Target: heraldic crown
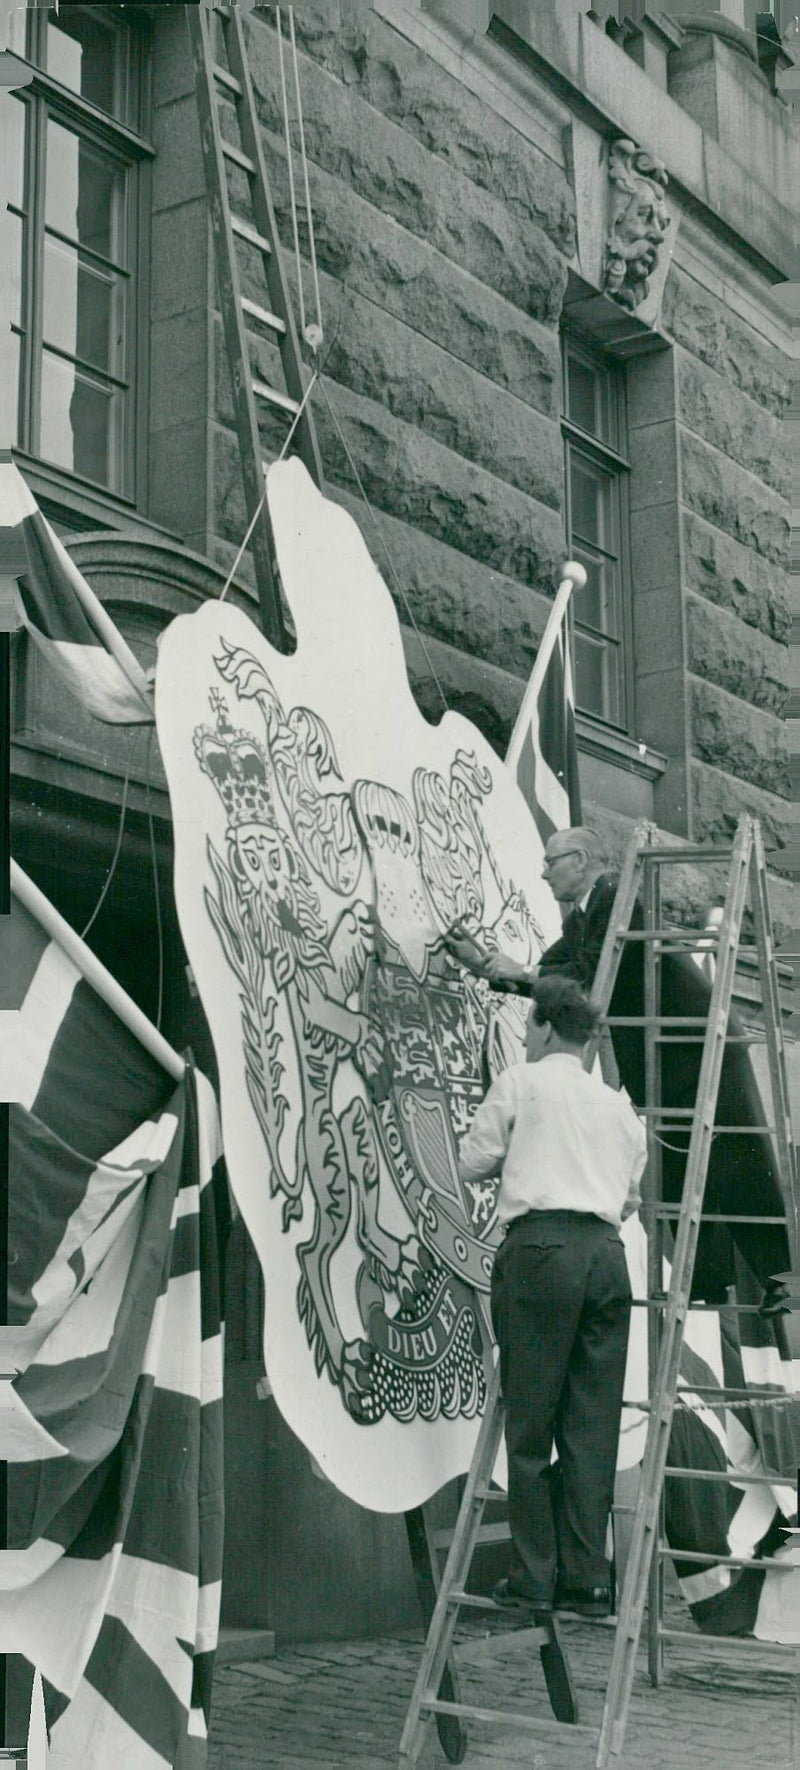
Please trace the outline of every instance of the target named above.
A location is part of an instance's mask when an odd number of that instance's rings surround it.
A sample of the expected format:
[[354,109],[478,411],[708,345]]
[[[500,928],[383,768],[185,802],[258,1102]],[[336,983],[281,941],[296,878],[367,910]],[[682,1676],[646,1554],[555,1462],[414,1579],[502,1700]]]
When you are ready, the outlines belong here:
[[275,823],[275,805],[270,783],[270,766],[266,750],[250,732],[232,725],[224,696],[214,687],[208,696],[216,717],[216,727],[200,726],[194,733],[194,748],[200,766],[215,786],[223,803],[229,827],[261,822],[271,824]]

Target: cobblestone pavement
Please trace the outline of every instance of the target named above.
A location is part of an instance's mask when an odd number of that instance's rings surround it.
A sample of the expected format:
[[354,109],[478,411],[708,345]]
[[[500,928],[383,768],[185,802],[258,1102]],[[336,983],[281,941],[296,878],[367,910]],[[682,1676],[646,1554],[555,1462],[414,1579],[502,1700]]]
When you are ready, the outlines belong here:
[[[397,1751],[422,1644],[422,1632],[389,1639],[298,1646],[267,1659],[220,1666],[215,1677],[209,1770],[397,1770]],[[746,1655],[722,1639],[706,1646],[692,1636],[687,1646],[669,1646],[665,1683],[654,1689],[647,1676],[645,1652],[640,1652],[622,1767],[632,1770],[800,1770],[800,1748],[791,1746],[793,1704],[800,1706],[800,1682],[788,1660],[778,1660],[766,1646]],[[463,1699],[479,1705],[551,1716],[536,1649],[512,1641],[505,1630],[503,1650],[481,1638],[480,1629],[473,1625],[458,1637]],[[526,1766],[528,1770],[592,1770],[595,1751],[565,1728],[552,1742],[497,1725],[472,1725],[464,1770],[500,1770],[501,1766]],[[599,1723],[613,1638],[611,1627],[564,1621],[561,1626],[581,1704],[581,1722]],[[447,1763],[431,1728],[419,1763],[422,1770]]]

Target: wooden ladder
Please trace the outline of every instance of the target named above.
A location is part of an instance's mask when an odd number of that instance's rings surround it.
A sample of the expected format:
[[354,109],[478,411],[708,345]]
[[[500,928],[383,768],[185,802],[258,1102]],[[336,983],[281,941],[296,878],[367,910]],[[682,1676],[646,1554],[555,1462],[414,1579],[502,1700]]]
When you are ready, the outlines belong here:
[[[265,497],[265,464],[259,432],[259,406],[285,416],[287,425],[298,419],[291,447],[300,456],[318,487],[323,488],[322,462],[310,401],[300,411],[306,390],[306,377],[262,148],[240,8],[202,2],[185,10],[195,69],[202,152],[214,243],[221,313],[231,377],[235,420],[249,522],[256,518],[251,541],[263,631],[276,646],[285,638],[286,626],[274,561],[274,548]],[[273,385],[255,375],[251,366],[251,348],[260,336],[277,345],[283,386]],[[263,304],[243,295],[237,244],[255,254],[263,272],[265,299]],[[232,210],[229,177],[232,172],[244,173],[250,199],[246,216]],[[239,146],[222,130],[224,106],[234,111]],[[217,57],[217,44],[226,58],[227,66]]]
[[[668,1294],[657,1297],[661,1319],[653,1362],[647,1438],[602,1719],[599,1728],[564,1723],[546,1717],[499,1711],[443,1699],[440,1690],[442,1671],[451,1654],[460,1611],[467,1606],[497,1611],[492,1601],[465,1589],[485,1507],[497,1491],[490,1486],[504,1419],[496,1370],[401,1739],[398,1770],[417,1764],[431,1717],[443,1716],[523,1729],[535,1734],[589,1740],[596,1746],[595,1770],[621,1764],[635,1668],[653,1566],[665,1554],[660,1541],[662,1500],[669,1438],[675,1410],[679,1364],[689,1306],[721,1072],[744,918],[749,896],[764,1010],[771,1103],[770,1123],[753,1129],[769,1132],[776,1152],[793,1260],[797,1253],[796,1169],[781,1030],[776,961],[770,919],[761,829],[752,817],[741,818],[732,847],[657,847],[652,825],[637,825],[623,867],[591,995],[606,1012],[626,942],[640,940],[645,944],[645,1013],[622,1021],[645,1029],[648,1143],[655,1160],[648,1163],[646,1211],[652,1225],[661,1205],[653,1184],[660,1108],[658,1050],[666,1029],[702,1031],[703,1050],[679,1213]],[[720,927],[714,936],[660,927],[660,880],[663,867],[726,862],[730,869]],[[665,1016],[659,1012],[658,969],[661,953],[693,950],[706,954],[713,947],[716,965],[707,1017]],[[639,892],[644,898],[644,927],[633,929],[631,924]],[[530,1630],[531,1643],[546,1648],[546,1629]],[[583,1058],[587,1067],[594,1061],[592,1045]]]

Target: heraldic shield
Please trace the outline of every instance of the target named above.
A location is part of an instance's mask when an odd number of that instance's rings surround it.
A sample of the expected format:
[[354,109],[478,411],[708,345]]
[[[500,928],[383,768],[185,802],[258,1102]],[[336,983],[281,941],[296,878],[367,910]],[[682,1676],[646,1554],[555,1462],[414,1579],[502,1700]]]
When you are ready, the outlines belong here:
[[481,1324],[497,1235],[496,1181],[462,1187],[457,1148],[493,1073],[523,1055],[524,1008],[465,972],[446,944],[454,930],[484,948],[536,956],[556,931],[556,910],[540,878],[541,844],[518,790],[477,730],[453,713],[431,727],[411,700],[395,610],[352,519],[321,496],[298,461],[270,468],[268,490],[282,583],[298,629],[295,654],[274,651],[241,610],[213,603],[174,621],[161,640],[156,695],[158,730],[172,801],[176,853],[175,892],[182,932],[218,1059],[223,1133],[231,1184],[265,1274],[265,1365],[276,1403],[326,1474],[357,1502],[381,1510],[406,1510],[468,1466],[485,1389]]

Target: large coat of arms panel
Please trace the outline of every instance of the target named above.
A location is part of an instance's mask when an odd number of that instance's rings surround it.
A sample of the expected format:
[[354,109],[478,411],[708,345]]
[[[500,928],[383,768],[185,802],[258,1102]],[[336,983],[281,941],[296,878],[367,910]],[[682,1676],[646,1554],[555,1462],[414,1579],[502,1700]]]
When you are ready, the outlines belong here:
[[458,1145],[493,1073],[522,1056],[523,1005],[495,994],[460,966],[447,940],[452,935],[534,959],[558,930],[557,910],[541,878],[541,843],[517,787],[477,730],[453,712],[433,727],[411,698],[395,609],[353,520],[316,490],[299,461],[273,466],[267,488],[281,580],[298,632],[295,652],[278,653],[242,611],[215,603],[174,621],[161,639],[156,688],[157,720],[174,819],[176,899],[183,937],[212,1033],[219,1067],[223,1131],[231,1182],[265,1275],[264,1362],[277,1404],[327,1475],[356,1501],[379,1510],[406,1510],[468,1466],[485,1391],[483,1334],[496,1229],[496,1180],[464,1187],[457,1172]]

